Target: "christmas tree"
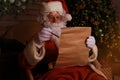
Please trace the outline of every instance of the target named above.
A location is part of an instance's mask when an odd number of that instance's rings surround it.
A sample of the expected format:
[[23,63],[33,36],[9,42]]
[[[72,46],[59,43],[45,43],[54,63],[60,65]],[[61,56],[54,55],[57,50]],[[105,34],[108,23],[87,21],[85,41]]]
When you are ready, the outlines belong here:
[[14,15],[19,13],[23,10],[25,9],[27,4],[33,1],[34,0],[0,0],[0,16],[9,14],[9,15],[13,14],[11,15],[15,14]]
[[69,21],[67,26],[78,26],[82,27],[83,26],[87,26],[92,27],[92,34],[96,39],[96,43],[99,49],[99,53],[100,57],[104,57],[108,55],[109,52],[112,52],[113,55],[118,54],[113,51],[120,49],[120,33],[119,31],[120,29],[117,18],[116,19],[115,11],[112,5],[112,2],[109,0],[66,0],[67,6],[68,4],[69,12],[72,16],[73,18],[71,22],[70,23]]

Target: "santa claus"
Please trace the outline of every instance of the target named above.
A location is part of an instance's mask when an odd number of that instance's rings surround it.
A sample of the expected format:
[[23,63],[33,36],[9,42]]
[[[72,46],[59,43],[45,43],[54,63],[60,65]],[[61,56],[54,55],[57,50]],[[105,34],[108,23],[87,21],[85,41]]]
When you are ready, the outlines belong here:
[[[106,80],[105,78],[94,71],[93,71],[91,67],[87,66],[78,66],[65,68],[55,69],[54,71],[54,65],[56,61],[58,54],[59,56],[58,49],[59,41],[59,37],[61,34],[61,28],[66,27],[66,23],[72,19],[71,15],[66,12],[69,12],[65,9],[67,9],[64,2],[64,6],[60,1],[51,1],[51,0],[48,2],[43,2],[42,5],[43,6],[40,12],[41,17],[40,17],[39,21],[41,22],[42,26],[43,27],[41,31],[39,31],[37,35],[27,44],[25,49],[24,50],[23,54],[21,54],[19,60],[20,58],[20,64],[23,69],[25,69],[30,77],[30,80],[36,80],[40,79],[45,80],[81,80]],[[87,40],[86,39],[87,48],[88,46],[91,50],[95,45],[95,39],[93,36],[89,36]],[[65,78],[65,75],[60,77],[60,76],[58,77],[56,72],[60,73],[58,74],[63,74],[64,72],[65,70],[67,73],[70,72],[71,78],[67,76]],[[77,74],[74,74],[74,70],[75,72],[77,69]],[[52,72],[53,70],[53,74]]]

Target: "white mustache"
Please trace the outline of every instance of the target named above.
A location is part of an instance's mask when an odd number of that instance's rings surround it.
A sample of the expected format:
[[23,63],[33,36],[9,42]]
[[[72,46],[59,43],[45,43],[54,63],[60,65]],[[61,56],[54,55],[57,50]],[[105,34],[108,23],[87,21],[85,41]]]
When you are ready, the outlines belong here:
[[65,22],[56,23],[52,23],[48,21],[45,21],[44,24],[45,27],[59,27],[61,28],[67,25],[66,24]]

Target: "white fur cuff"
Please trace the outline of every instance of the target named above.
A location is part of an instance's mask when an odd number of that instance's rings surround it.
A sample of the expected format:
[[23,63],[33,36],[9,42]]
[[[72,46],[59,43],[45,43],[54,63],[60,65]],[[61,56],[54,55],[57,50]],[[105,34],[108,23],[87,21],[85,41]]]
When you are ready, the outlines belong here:
[[24,51],[24,55],[26,59],[30,65],[35,65],[36,64],[44,58],[45,54],[45,50],[44,46],[40,48],[42,49],[40,50],[39,54],[36,48],[36,46],[34,42],[35,41],[33,41],[29,43],[26,47]]

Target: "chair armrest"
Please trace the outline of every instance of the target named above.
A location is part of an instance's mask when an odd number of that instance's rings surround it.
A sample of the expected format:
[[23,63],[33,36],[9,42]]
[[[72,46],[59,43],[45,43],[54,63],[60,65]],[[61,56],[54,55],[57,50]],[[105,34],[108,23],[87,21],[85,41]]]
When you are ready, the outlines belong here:
[[28,69],[27,68],[26,73],[28,77],[28,80],[34,80],[34,78],[32,73],[30,69]]

